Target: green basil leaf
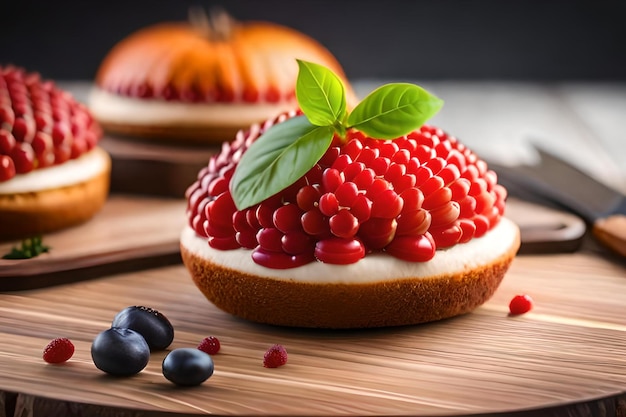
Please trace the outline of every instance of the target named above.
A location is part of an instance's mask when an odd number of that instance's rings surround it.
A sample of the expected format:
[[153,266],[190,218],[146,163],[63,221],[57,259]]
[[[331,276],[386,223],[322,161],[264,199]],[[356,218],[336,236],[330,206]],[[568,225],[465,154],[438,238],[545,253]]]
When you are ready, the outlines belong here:
[[246,151],[239,162],[231,180],[230,187],[233,199],[238,210],[242,210],[259,203],[291,185],[309,171],[324,154],[331,144],[334,133],[332,126],[314,126],[303,116],[298,116],[273,126],[253,143]]
[[353,127],[376,139],[394,139],[404,135],[418,128],[439,111],[443,104],[442,100],[417,85],[402,83],[395,83],[382,86],[371,93],[356,106],[350,114],[347,121],[348,126]]
[[342,122],[346,114],[346,95],[344,85],[337,75],[322,65],[300,60],[297,60],[299,67],[299,71],[296,86],[296,97],[301,109],[309,120],[311,124],[318,126],[328,126],[333,125],[338,122]]

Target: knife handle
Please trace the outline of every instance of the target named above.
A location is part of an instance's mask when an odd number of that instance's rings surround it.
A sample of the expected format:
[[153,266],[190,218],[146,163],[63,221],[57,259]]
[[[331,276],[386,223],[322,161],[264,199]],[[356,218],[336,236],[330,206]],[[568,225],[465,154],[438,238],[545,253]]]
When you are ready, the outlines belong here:
[[593,235],[597,238],[599,242],[626,258],[626,215],[616,214],[596,220],[593,226]]

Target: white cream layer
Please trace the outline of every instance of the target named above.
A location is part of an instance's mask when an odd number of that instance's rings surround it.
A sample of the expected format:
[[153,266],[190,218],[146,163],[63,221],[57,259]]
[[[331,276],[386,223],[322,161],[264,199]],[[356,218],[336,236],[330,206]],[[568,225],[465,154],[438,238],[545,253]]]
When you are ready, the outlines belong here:
[[97,147],[77,158],[78,159],[69,160],[62,164],[35,170],[25,174],[19,174],[9,180],[4,182],[0,182],[0,195],[34,192],[77,184],[93,178],[103,172],[110,164],[110,160],[108,154],[102,149]]
[[270,269],[257,264],[252,260],[250,250],[241,249],[226,251],[222,251],[211,248],[205,239],[198,237],[188,225],[181,234],[181,242],[183,246],[198,256],[225,267],[268,278],[315,283],[366,283],[407,278],[429,277],[460,272],[486,264],[509,252],[511,248],[519,239],[518,227],[509,219],[502,218],[498,225],[481,238],[476,238],[467,243],[455,245],[451,248],[437,251],[435,257],[428,262],[406,262],[385,254],[374,254],[368,255],[356,263],[348,265],[335,265],[316,262],[299,267],[285,270]]
[[170,126],[174,124],[210,126],[216,125],[225,126],[240,126],[255,123],[277,115],[284,111],[292,110],[296,105],[295,101],[275,103],[218,103],[214,104],[202,103],[185,103],[168,101],[156,99],[140,99],[118,96],[97,88],[93,89],[89,98],[89,108],[95,118],[102,122],[108,123],[159,126]]

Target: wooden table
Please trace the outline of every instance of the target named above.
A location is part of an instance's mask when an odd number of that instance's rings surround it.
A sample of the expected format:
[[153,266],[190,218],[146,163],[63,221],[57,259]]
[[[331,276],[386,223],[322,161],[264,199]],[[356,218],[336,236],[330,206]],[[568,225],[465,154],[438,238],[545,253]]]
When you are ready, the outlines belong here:
[[[486,413],[501,415],[514,411],[554,408],[554,415],[623,415],[626,410],[626,291],[626,264],[602,253],[590,250],[575,255],[519,256],[495,296],[481,308],[466,316],[421,326],[361,331],[315,331],[278,328],[253,324],[232,317],[216,309],[198,293],[183,266],[173,266],[22,293],[0,295],[0,385],[5,402],[16,401],[16,411],[31,410],[34,415],[113,415],[144,416],[139,410],[151,410],[181,415],[193,414],[372,415],[468,415]],[[152,306],[167,315],[176,329],[175,340],[170,348],[196,346],[202,338],[213,334],[221,340],[222,350],[214,356],[216,372],[202,387],[178,389],[163,378],[160,368],[164,353],[153,353],[147,369],[132,378],[110,378],[95,368],[90,357],[90,344],[96,334],[107,328],[118,309],[137,304]],[[46,365],[41,358],[42,349],[51,338],[65,336],[75,342],[76,354],[69,363],[61,366]],[[284,344],[289,353],[289,363],[282,368],[267,369],[262,366],[263,351],[274,343]],[[531,313],[516,317],[508,316],[508,301],[517,293],[529,293],[537,303]],[[519,415],[545,415],[529,411]]]
[[[219,311],[202,297],[182,264],[113,275],[46,288],[0,294],[0,416],[75,416],[290,415],[357,415],[626,416],[626,260],[609,254],[587,239],[581,251],[571,254],[519,255],[493,298],[469,315],[420,326],[371,330],[337,331],[290,329],[248,323]],[[624,145],[619,127],[626,110],[626,86],[618,85],[599,90],[583,85],[550,86],[467,83],[433,83],[431,88],[446,100],[446,108],[437,122],[473,147],[501,155],[503,147],[523,145],[524,130],[540,131],[550,143],[608,182],[624,188]],[[166,313],[177,331],[172,348],[192,347],[209,334],[220,338],[223,350],[214,356],[215,374],[200,387],[179,389],[163,378],[160,367],[165,352],[153,353],[146,369],[132,378],[112,378],[95,369],[90,356],[90,344],[97,334],[108,327],[115,313],[128,305],[144,304]],[[70,337],[76,345],[76,353],[68,363],[59,366],[46,364],[41,358],[43,347],[54,337]],[[262,367],[263,352],[274,343],[284,344],[289,353],[289,364],[276,370]],[[508,316],[508,301],[518,293],[530,294],[536,306],[528,315]],[[516,153],[516,157],[533,157],[529,154]],[[361,83],[362,90],[373,84]]]

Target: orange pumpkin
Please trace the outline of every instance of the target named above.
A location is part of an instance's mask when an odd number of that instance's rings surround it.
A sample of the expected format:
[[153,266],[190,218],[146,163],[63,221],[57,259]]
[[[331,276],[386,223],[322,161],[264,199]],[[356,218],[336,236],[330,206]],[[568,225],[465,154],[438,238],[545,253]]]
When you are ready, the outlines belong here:
[[295,86],[298,70],[296,58],[319,63],[330,68],[347,82],[343,69],[334,56],[317,41],[293,29],[267,22],[254,21],[242,23],[237,22],[224,13],[219,13],[211,19],[194,19],[189,23],[164,23],[142,29],[118,43],[103,60],[96,77],[96,87],[90,99],[90,106],[94,115],[107,131],[125,134],[198,143],[215,143],[232,139],[236,131],[296,107]]

